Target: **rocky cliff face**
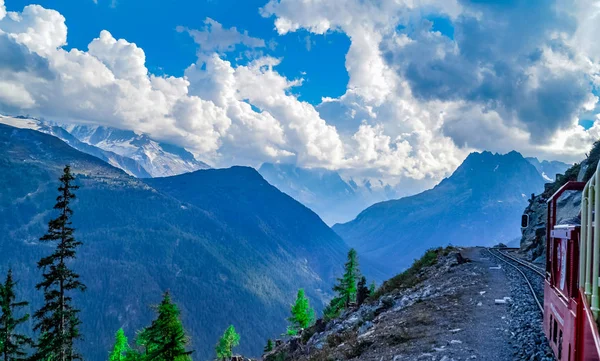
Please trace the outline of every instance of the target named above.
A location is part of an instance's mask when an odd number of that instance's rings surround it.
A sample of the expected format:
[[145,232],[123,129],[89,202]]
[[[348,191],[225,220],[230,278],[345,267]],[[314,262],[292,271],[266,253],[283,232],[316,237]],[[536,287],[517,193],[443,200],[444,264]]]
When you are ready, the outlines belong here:
[[[546,234],[547,206],[547,200],[563,185],[569,181],[575,181],[586,182],[589,180],[597,166],[600,158],[600,142],[596,142],[588,157],[580,163],[574,165],[565,172],[565,174],[557,178],[555,182],[546,183],[544,192],[536,196],[532,196],[529,201],[529,204],[523,213],[529,215],[529,222],[527,227],[523,229],[520,244],[521,251],[525,253],[529,259],[538,262],[544,262],[545,256]],[[575,223],[579,222],[579,214],[581,203],[581,192],[568,191],[560,198],[557,204],[557,223]]]
[[[546,200],[542,194],[531,199],[529,204],[524,213],[529,215],[529,222],[528,227],[522,230],[523,234],[520,247],[526,253],[528,259],[543,263],[545,255],[546,233],[547,207]],[[579,224],[580,220],[579,215],[581,203],[581,192],[573,191],[566,191],[559,199],[557,203],[557,224]]]

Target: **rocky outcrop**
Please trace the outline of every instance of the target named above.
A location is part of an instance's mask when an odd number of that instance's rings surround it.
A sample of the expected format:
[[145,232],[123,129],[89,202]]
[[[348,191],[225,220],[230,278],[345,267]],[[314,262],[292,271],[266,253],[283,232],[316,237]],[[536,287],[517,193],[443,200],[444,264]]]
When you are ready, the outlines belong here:
[[520,244],[521,250],[526,253],[529,260],[535,259],[544,254],[545,247],[547,208],[546,199],[542,195],[532,196],[529,201],[529,204],[523,213],[529,216],[528,226],[522,229],[522,236]]
[[[522,230],[522,236],[520,246],[521,250],[526,253],[528,259],[539,263],[543,263],[545,258],[546,231],[547,213],[547,200],[543,194],[531,198],[530,203],[523,213],[529,215],[529,223],[527,227]],[[566,191],[559,199],[557,203],[557,224],[580,224],[579,216],[581,203],[581,192],[571,191]]]
[[[458,259],[466,260],[457,256],[458,251],[454,250],[449,252],[440,253],[435,264],[421,269],[416,276],[422,280],[412,287],[387,293],[358,307],[347,310],[337,318],[326,322],[320,320],[313,326],[303,331],[300,336],[294,337],[276,346],[275,349],[263,356],[262,361],[321,360],[333,359],[338,360],[381,358],[392,360],[399,351],[397,346],[419,336],[419,334],[410,334],[406,324],[423,322],[430,317],[431,307],[426,305],[430,302],[437,304],[439,299],[452,298],[462,286],[456,277],[468,280],[471,275],[467,272],[454,270],[469,263],[459,264]],[[428,321],[424,327],[430,327]],[[417,320],[410,319],[416,316]]]
[[[600,144],[596,143],[589,156],[579,164],[574,165],[566,171],[564,175],[557,177],[557,181],[545,184],[545,190],[542,194],[530,197],[529,204],[523,212],[529,216],[528,226],[522,229],[522,235],[520,243],[521,252],[525,253],[528,259],[537,262],[544,262],[545,257],[547,210],[547,200],[564,184],[568,181],[575,181],[586,182],[591,176],[598,163],[598,157],[600,150]],[[567,191],[562,195],[557,204],[557,224],[579,224],[580,220],[581,192]]]

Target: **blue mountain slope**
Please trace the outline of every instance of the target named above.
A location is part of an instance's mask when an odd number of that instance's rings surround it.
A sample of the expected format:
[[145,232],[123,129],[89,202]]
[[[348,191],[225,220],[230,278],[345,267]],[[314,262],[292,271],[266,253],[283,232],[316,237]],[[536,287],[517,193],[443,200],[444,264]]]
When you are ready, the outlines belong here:
[[364,210],[353,221],[343,224],[337,224],[333,228],[349,245],[382,264],[393,264],[399,267],[406,267],[426,249],[449,244],[460,245],[489,245],[514,239],[520,235],[519,221],[522,211],[531,193],[543,191],[544,180],[534,167],[518,153],[513,151],[505,155],[494,154],[487,152],[470,154],[463,163],[449,178],[445,179],[432,189],[410,197],[378,203]]
[[368,181],[364,184],[358,185],[352,180],[346,182],[337,171],[318,168],[307,169],[298,167],[292,164],[281,164],[263,163],[259,169],[260,174],[271,184],[313,210],[328,224],[333,224],[353,219],[362,210],[373,203],[391,198],[389,193],[393,193],[389,186],[373,189]]

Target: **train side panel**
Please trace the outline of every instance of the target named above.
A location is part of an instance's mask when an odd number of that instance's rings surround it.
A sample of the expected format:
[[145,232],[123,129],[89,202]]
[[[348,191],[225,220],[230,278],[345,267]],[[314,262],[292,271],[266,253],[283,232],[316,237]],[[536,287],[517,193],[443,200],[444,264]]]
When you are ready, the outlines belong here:
[[571,304],[562,297],[557,294],[549,283],[545,281],[544,312],[544,321],[543,328],[554,354],[558,360],[576,360],[576,335],[577,325],[576,308],[571,310]]
[[590,307],[584,294],[583,287],[579,291],[577,315],[579,315],[577,325],[577,358],[571,360],[580,361],[596,361],[600,360],[600,337],[598,333],[598,329],[596,323],[590,310]]
[[577,286],[578,266],[577,259],[579,255],[577,238],[579,234],[579,228],[575,226],[562,227],[552,230],[547,245],[547,256],[548,264],[544,287],[544,320],[543,328],[554,354],[558,360],[576,360],[577,350],[577,300],[578,290]]

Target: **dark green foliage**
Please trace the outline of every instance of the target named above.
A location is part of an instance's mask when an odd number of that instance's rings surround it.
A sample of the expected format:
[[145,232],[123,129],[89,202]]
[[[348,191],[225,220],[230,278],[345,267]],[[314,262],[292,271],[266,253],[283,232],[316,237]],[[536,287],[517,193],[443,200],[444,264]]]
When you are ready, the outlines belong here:
[[138,343],[144,347],[145,353],[143,361],[191,361],[191,355],[193,351],[185,350],[189,343],[189,339],[180,320],[180,312],[176,304],[172,302],[169,292],[165,292],[163,299],[157,308],[158,317],[152,322],[151,326],[143,330],[139,335]]
[[373,299],[377,299],[383,295],[392,291],[400,289],[404,289],[412,287],[421,281],[419,273],[425,268],[436,264],[439,256],[442,255],[446,255],[455,248],[450,246],[445,248],[439,248],[427,250],[423,256],[419,259],[414,261],[413,265],[405,271],[395,276],[382,284],[382,286],[376,291],[372,297]]
[[588,168],[586,170],[583,181],[586,182],[591,178],[596,170],[598,163],[600,159],[600,141],[595,141],[587,159],[587,164]]
[[122,328],[117,331],[115,338],[115,343],[112,351],[109,356],[109,361],[126,361],[126,356],[130,349],[128,343],[127,337],[126,337]]
[[27,306],[29,302],[21,301],[16,301],[15,287],[16,283],[12,277],[12,270],[9,269],[5,282],[0,285],[0,355],[4,361],[23,361],[27,360],[27,355],[26,348],[33,345],[33,341],[28,337],[18,332],[17,328],[22,324],[29,320],[29,314],[25,314],[19,317],[16,313],[19,309]]
[[297,335],[298,332],[311,326],[315,319],[315,315],[314,311],[311,307],[308,299],[305,294],[304,289],[299,289],[297,294],[297,298],[294,305],[292,305],[291,312],[292,316],[287,319],[291,324],[287,330],[287,335]]
[[273,350],[274,348],[274,343],[272,339],[268,339],[267,342],[266,346],[264,348],[263,352],[266,353],[267,353]]
[[362,305],[367,298],[368,298],[370,294],[370,290],[367,286],[367,282],[366,277],[362,276],[359,281],[357,287],[357,303],[358,305]]
[[85,286],[79,279],[79,275],[67,266],[67,262],[76,257],[76,250],[82,243],[74,238],[71,218],[73,214],[70,204],[75,198],[74,190],[79,188],[73,184],[74,178],[68,165],[64,169],[60,180],[59,192],[54,209],[59,212],[59,216],[49,222],[47,233],[40,238],[40,242],[49,242],[56,243],[56,248],[51,255],[43,257],[38,263],[38,268],[43,270],[43,281],[37,284],[35,288],[43,290],[45,303],[34,315],[36,322],[35,329],[41,332],[42,336],[38,342],[35,359],[46,360],[69,361],[81,358],[73,346],[74,341],[80,338],[79,327],[81,322],[78,317],[79,310],[72,305],[72,299],[73,291],[85,291]]
[[357,284],[357,278],[359,277],[360,273],[358,265],[357,253],[355,249],[350,249],[348,253],[347,260],[344,266],[344,273],[342,277],[337,280],[337,284],[332,288],[337,294],[339,298],[343,300],[345,308],[352,302],[356,302]]
[[341,314],[341,311],[348,307],[351,302],[356,302],[357,298],[357,280],[360,275],[357,253],[355,249],[350,249],[347,256],[347,261],[344,266],[344,273],[342,277],[337,279],[337,282],[332,289],[336,292],[336,295],[325,308],[323,312],[324,320],[327,321],[337,317]]
[[233,355],[233,348],[239,345],[240,337],[235,330],[234,326],[230,325],[225,331],[223,335],[219,340],[215,348],[217,359],[224,360],[231,358]]
[[376,291],[376,285],[375,281],[372,281],[372,282],[369,287],[369,295],[370,297],[374,295]]

